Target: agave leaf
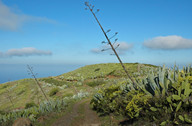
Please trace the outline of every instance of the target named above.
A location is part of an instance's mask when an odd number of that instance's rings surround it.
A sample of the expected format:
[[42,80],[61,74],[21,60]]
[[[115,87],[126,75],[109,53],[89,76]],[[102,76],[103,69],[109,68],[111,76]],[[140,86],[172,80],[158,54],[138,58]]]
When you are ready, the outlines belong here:
[[159,98],[160,98],[160,91],[157,87],[154,92],[155,92],[155,96]]
[[149,84],[148,82],[149,86],[153,89],[154,92],[157,86],[154,80],[154,78],[155,78],[153,74],[149,74],[151,75],[148,75],[148,80]]
[[164,84],[161,82],[159,82],[160,86],[164,89],[165,89]]
[[182,89],[183,88],[179,87],[178,92],[178,96],[181,96],[181,93]]
[[189,96],[191,92],[190,88],[190,84],[186,82],[185,87],[184,94],[186,97],[190,97]]
[[144,88],[142,88],[142,92],[143,90],[147,95],[152,96],[153,96],[151,93]]
[[[164,80],[165,70],[165,65],[163,65],[163,67],[162,72],[160,66],[159,68],[159,79],[160,83],[164,84]],[[164,86],[163,85],[163,87],[164,87]]]
[[181,85],[183,91],[185,88],[185,86],[186,82],[182,81],[182,87]]
[[162,97],[164,97],[166,93],[165,89],[163,89],[162,92]]
[[167,78],[165,78],[164,81],[164,87],[167,94],[169,82]]

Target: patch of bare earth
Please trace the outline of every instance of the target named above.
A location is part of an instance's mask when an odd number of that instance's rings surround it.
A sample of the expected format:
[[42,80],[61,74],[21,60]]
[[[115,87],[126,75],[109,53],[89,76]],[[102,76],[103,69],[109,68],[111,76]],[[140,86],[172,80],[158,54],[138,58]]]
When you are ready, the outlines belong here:
[[84,107],[85,111],[85,120],[83,124],[83,126],[99,126],[100,124],[100,122],[96,112],[91,109],[89,105],[89,102],[86,102]]
[[100,126],[100,123],[99,118],[96,113],[97,112],[95,112],[90,108],[89,104],[90,100],[86,99],[85,99],[81,101],[76,103],[76,105],[75,103],[71,111],[71,112],[68,113],[54,122],[51,126]]

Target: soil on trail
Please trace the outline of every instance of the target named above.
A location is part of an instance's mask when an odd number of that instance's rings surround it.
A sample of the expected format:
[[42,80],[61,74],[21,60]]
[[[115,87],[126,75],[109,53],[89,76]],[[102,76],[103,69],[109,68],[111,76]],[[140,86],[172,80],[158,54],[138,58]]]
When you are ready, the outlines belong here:
[[51,126],[100,126],[100,123],[99,118],[96,113],[97,112],[95,112],[91,109],[89,105],[90,101],[89,99],[85,99],[81,101],[76,103],[72,108],[71,112],[68,113],[62,117],[56,120]]

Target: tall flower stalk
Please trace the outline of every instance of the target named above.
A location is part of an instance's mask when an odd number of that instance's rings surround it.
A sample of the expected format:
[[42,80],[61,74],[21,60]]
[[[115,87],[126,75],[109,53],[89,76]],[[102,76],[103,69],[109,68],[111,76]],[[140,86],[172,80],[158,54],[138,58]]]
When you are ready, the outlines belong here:
[[[109,49],[112,49],[117,58],[126,74],[128,77],[132,82],[135,87],[136,85],[136,84],[135,80],[131,77],[129,73],[126,69],[125,66],[119,56],[116,50],[116,48],[120,47],[119,46],[119,44],[115,47],[114,48],[114,43],[112,44],[110,40],[111,38],[115,37],[118,33],[119,32],[114,33],[116,34],[114,35],[113,36],[109,38],[107,34],[107,32],[108,32],[112,31],[110,29],[105,32],[105,31],[102,26],[97,17],[96,18],[96,14],[99,10],[98,8],[96,12],[92,11],[94,10],[94,5],[89,4],[89,2],[85,2],[85,4],[87,8],[84,9],[89,10],[90,10],[93,15],[95,19],[99,25],[104,35],[107,40],[107,42],[103,41],[102,43],[108,43],[106,44],[110,45],[111,48]],[[118,39],[115,39],[115,43],[117,40]],[[105,49],[101,50],[104,51],[105,51]],[[107,48],[106,50],[108,50]]]
[[41,90],[41,91],[46,99],[48,103],[50,103],[47,96],[46,95],[44,91],[36,77],[34,73],[33,74],[33,70],[31,66],[27,65],[28,71],[29,69],[29,74],[31,74],[31,75],[34,79],[36,83],[39,87]]

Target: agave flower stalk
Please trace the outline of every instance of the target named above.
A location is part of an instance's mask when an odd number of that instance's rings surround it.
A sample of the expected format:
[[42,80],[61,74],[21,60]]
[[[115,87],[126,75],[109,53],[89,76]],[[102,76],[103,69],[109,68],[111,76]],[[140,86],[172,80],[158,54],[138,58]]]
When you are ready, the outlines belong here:
[[41,91],[46,99],[48,103],[50,103],[47,96],[46,95],[44,91],[36,77],[34,73],[33,74],[32,66],[31,68],[28,64],[27,67],[29,71],[31,74],[31,75],[34,79],[36,83],[39,87],[41,90]]
[[[114,46],[111,42],[110,39],[111,39],[118,34],[118,32],[114,33],[116,34],[114,35],[113,36],[109,38],[106,33],[112,31],[110,30],[109,30],[105,32],[105,31],[99,21],[95,14],[100,10],[98,8],[96,12],[93,11],[94,6],[90,4],[88,3],[90,2],[85,2],[85,5],[88,7],[85,9],[89,9],[93,15],[100,27],[103,33],[107,40],[107,44],[111,45],[110,46],[117,58],[123,68],[123,69],[128,77],[132,82],[135,87],[136,85],[136,84],[135,80],[131,77],[129,73],[126,69],[116,50],[116,46],[115,48]],[[119,46],[118,44],[117,48]],[[104,51],[106,50],[101,50]],[[103,43],[105,43],[104,41]],[[116,40],[117,42],[117,39]]]
[[14,104],[12,98],[12,96],[10,94],[10,90],[6,89],[7,91],[7,97],[11,103],[12,104],[12,108],[14,108]]

